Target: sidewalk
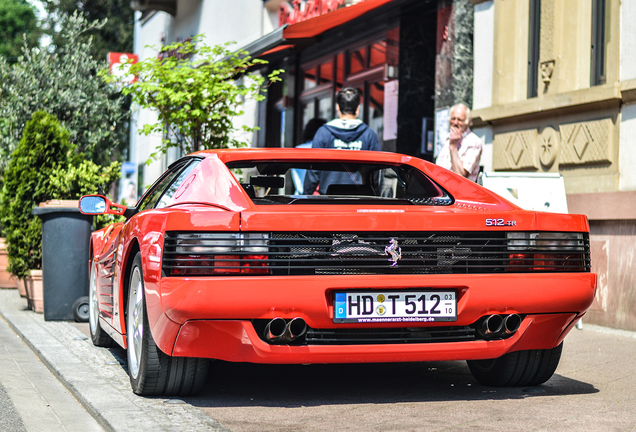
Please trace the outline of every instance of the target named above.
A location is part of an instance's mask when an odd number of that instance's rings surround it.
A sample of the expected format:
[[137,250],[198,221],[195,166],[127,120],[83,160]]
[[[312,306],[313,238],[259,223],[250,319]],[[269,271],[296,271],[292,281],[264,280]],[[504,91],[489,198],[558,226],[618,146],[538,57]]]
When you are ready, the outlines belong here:
[[95,420],[42,363],[30,348],[12,330],[4,320],[0,318],[0,430],[18,432],[64,432],[81,430],[88,432],[104,431]]
[[[183,400],[175,398],[144,398],[132,393],[126,369],[125,350],[96,348],[87,337],[86,323],[44,322],[43,316],[26,309],[26,301],[14,290],[0,290],[0,314],[105,431],[230,431],[259,432],[265,430],[332,431],[344,428],[349,431],[418,430],[490,431],[535,430],[565,431],[636,430],[636,397],[632,389],[636,375],[636,333],[583,324],[583,330],[574,330],[567,336],[563,355],[554,377],[539,388],[492,388],[476,385],[464,362],[344,365],[257,365],[220,362],[201,395]],[[27,432],[40,431],[25,423]],[[0,406],[5,399],[0,386]]]
[[34,313],[26,308],[26,299],[20,297],[17,291],[1,289],[0,294],[0,314],[14,331],[33,351],[53,374],[81,404],[105,431],[228,431],[224,427],[197,409],[178,399],[170,398],[149,398],[137,396],[131,391],[128,375],[123,365],[126,354],[123,349],[105,349],[94,347],[91,341],[74,323],[51,321],[44,321],[43,315]]

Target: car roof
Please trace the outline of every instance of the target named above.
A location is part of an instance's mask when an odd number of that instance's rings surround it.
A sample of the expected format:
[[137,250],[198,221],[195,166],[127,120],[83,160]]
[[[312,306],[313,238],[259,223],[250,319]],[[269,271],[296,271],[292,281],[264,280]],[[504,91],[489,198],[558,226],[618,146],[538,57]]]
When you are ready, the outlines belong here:
[[194,153],[193,155],[206,157],[215,156],[225,163],[233,161],[254,160],[270,160],[277,159],[281,160],[294,159],[304,159],[314,161],[327,160],[331,161],[374,162],[403,163],[407,163],[416,158],[410,156],[397,153],[376,151],[365,151],[361,150],[357,151],[336,149],[272,148],[246,148],[242,149],[225,149],[205,150]]

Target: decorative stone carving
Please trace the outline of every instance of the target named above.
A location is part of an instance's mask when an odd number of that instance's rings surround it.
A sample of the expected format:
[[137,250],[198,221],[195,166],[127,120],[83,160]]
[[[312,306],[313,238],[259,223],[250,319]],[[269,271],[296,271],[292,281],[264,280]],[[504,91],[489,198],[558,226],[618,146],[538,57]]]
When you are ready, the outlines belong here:
[[538,141],[539,149],[538,148],[540,162],[544,167],[549,168],[554,164],[558,153],[560,136],[556,130],[550,126],[546,126],[540,133]]
[[572,165],[596,163],[612,163],[612,141],[613,124],[610,118],[600,120],[576,123],[566,124],[560,126],[561,134],[563,142],[559,151],[559,165]]
[[495,134],[493,142],[493,168],[496,170],[508,170],[535,169],[539,169],[536,153],[538,134],[537,129],[531,129],[507,133]]
[[546,85],[550,84],[551,78],[552,75],[554,70],[555,64],[555,60],[551,60],[540,63],[541,77],[541,78],[545,85]]

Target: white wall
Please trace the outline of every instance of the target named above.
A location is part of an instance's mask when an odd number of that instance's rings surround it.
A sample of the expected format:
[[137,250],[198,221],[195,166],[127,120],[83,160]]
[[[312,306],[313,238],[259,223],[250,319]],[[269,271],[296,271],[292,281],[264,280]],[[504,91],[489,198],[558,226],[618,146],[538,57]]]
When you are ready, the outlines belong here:
[[634,20],[636,16],[636,0],[621,0],[620,23],[620,80],[624,81],[636,79],[636,25],[634,25]]
[[[490,0],[474,6],[474,40],[473,53],[474,57],[473,84],[473,110],[485,108],[492,106],[494,61],[494,49],[495,9],[494,2]],[[484,145],[480,164],[484,167],[484,172],[492,172],[492,148],[493,132],[490,126],[473,129],[474,133],[481,138]]]
[[474,44],[473,51],[474,61],[473,82],[473,109],[489,108],[492,104],[493,84],[494,52],[494,30],[495,8],[492,0],[478,4],[474,8]]
[[[259,38],[267,32],[272,31],[271,27],[265,30],[265,16],[269,14],[265,9],[262,0],[233,0],[229,1],[211,0],[203,0],[200,13],[200,20],[198,32],[205,34],[205,43],[209,45],[221,44],[232,40],[237,43],[236,47],[241,47]],[[182,3],[193,0],[179,0],[179,7]]]
[[169,16],[166,28],[166,38],[165,43],[168,44],[186,39],[199,33],[200,26],[200,22],[203,21],[202,10],[204,0],[177,0],[177,16]]
[[[237,49],[274,30],[278,25],[277,12],[266,11],[262,0],[233,0],[229,1],[211,0],[177,0],[177,16],[172,16],[163,12],[157,12],[142,25],[138,21],[141,14],[136,12],[135,35],[135,52],[142,59],[158,55],[157,51],[146,47],[151,44],[158,47],[199,34],[204,34],[203,44],[211,46],[232,41],[237,43],[230,48]],[[149,110],[134,110],[131,128],[131,138],[130,161],[138,165],[145,162],[162,140],[160,135],[146,137],[138,135],[137,126],[156,121],[157,115]],[[169,155],[144,167],[143,186],[151,185],[155,180],[176,157],[171,151]],[[258,104],[248,101],[244,107],[245,115],[235,121],[235,125],[238,129],[243,125],[256,126]],[[243,134],[240,138],[250,143],[253,139],[252,134]]]
[[619,191],[627,191],[636,190],[636,170],[633,168],[636,167],[636,142],[633,141],[636,134],[636,104],[630,105],[624,105],[621,110],[620,138],[619,145],[619,172],[620,176],[619,187]]
[[[140,60],[156,56],[161,45],[170,16],[163,12],[157,12],[142,25],[138,20],[141,13],[136,12],[134,47],[135,53],[139,55]],[[149,110],[142,110],[132,107],[130,161],[137,165],[145,163],[151,153],[161,144],[162,136],[158,134],[149,136],[138,135],[138,127],[144,124],[157,122],[157,114]],[[140,186],[144,188],[152,184],[164,170],[167,161],[154,161],[151,165],[144,166],[144,175]],[[137,182],[137,172],[133,179]],[[154,45],[157,49],[149,47]]]
[[[633,139],[636,134],[636,104],[622,105],[621,112],[619,151],[619,190],[624,191],[636,190],[636,156],[636,144]],[[620,15],[620,81],[636,79],[636,26],[633,21],[636,16],[636,0],[622,0]]]
[[493,135],[492,128],[488,126],[485,127],[471,129],[482,141],[483,144],[482,153],[480,164],[484,167],[483,172],[493,172],[492,164],[493,146],[492,147]]

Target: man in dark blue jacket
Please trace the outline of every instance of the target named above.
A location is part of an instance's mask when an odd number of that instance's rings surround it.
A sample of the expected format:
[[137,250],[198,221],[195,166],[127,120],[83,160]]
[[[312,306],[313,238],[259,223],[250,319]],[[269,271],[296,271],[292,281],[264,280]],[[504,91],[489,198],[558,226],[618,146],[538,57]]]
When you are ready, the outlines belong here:
[[[312,144],[312,148],[328,148],[348,150],[364,150],[381,151],[378,135],[358,118],[360,107],[360,93],[357,88],[347,87],[339,91],[336,97],[338,118],[331,121],[324,125],[316,132]],[[304,187],[304,194],[311,195],[316,191],[317,185],[319,194],[326,194],[328,186],[332,184],[361,184],[360,173],[355,173],[332,171],[323,171],[309,170],[305,176]]]

